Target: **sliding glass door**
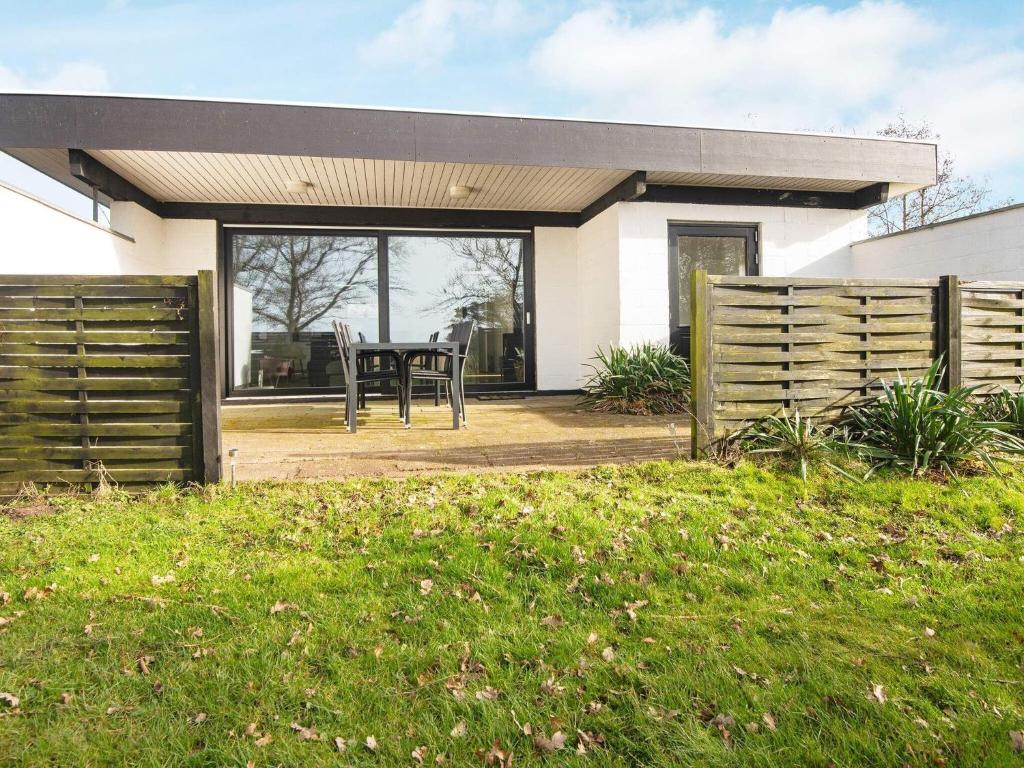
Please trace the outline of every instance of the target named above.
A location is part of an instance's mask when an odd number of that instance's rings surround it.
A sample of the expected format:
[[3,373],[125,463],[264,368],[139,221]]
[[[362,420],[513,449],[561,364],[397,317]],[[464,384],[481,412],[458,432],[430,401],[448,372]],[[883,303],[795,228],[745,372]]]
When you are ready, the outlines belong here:
[[444,331],[464,319],[475,319],[476,326],[467,361],[465,379],[468,387],[499,389],[526,385],[527,375],[526,292],[525,247],[522,237],[489,237],[400,235],[388,237],[389,289],[389,330],[392,340],[423,339],[434,330]]
[[344,382],[331,324],[334,319],[346,323],[368,340],[426,340],[435,330],[444,338],[452,324],[471,317],[477,323],[466,366],[466,382],[468,390],[505,390],[533,388],[532,289],[531,247],[528,236],[520,234],[477,234],[422,232],[367,232],[231,229],[226,233],[227,280],[229,394],[237,396],[293,394],[340,391]]

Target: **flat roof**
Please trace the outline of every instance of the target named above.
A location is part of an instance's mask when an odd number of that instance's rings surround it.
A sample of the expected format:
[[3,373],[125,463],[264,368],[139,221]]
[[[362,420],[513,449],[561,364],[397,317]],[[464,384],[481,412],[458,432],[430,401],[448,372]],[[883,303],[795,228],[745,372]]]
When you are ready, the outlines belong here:
[[[933,143],[815,133],[723,129],[605,121],[318,104],[140,96],[26,92],[0,92],[0,149],[79,189],[81,184],[61,168],[67,148],[83,149],[158,201],[297,203],[280,190],[282,180],[295,172],[320,175],[314,181],[322,192],[317,204],[429,206],[443,182],[463,184],[470,178],[487,180],[510,194],[491,194],[487,207],[576,210],[635,171],[644,171],[652,184],[853,192],[880,183],[892,185],[895,194],[935,183],[936,148]],[[361,166],[366,179],[352,180],[352,165]],[[421,195],[417,174],[434,187]],[[483,207],[483,199],[463,205]]]

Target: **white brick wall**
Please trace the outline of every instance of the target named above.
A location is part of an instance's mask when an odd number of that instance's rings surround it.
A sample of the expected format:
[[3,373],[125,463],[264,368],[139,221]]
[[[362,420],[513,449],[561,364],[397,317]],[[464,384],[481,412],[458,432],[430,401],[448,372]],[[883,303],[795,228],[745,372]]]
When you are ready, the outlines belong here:
[[1001,210],[925,228],[854,243],[847,266],[847,276],[874,277],[915,277],[926,278],[955,274],[967,279],[990,280],[1024,280],[1024,205],[1016,205]]

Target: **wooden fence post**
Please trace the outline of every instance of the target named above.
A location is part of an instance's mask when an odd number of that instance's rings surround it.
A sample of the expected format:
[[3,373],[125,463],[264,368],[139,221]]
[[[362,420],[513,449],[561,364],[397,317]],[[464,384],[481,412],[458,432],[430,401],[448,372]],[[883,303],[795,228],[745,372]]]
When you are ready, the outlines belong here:
[[202,467],[197,467],[203,483],[218,483],[222,476],[221,444],[220,381],[221,372],[218,363],[218,310],[217,289],[213,270],[200,270],[198,274],[198,359],[192,363],[199,366],[199,389],[197,406],[200,412],[202,457]]
[[940,278],[939,291],[939,339],[940,353],[944,354],[946,371],[945,382],[947,392],[962,385],[962,308],[960,284],[958,275],[945,275]]
[[707,272],[703,270],[693,270],[691,274],[690,306],[691,312],[690,343],[691,377],[691,454],[693,458],[700,458],[705,456],[714,439],[712,344],[713,323],[711,289]]

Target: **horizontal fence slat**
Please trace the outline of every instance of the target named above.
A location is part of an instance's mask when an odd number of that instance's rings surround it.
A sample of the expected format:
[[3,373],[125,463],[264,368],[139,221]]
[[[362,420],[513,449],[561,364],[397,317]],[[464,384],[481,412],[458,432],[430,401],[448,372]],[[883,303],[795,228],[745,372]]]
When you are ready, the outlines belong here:
[[64,287],[80,285],[93,285],[117,287],[122,286],[161,286],[184,287],[196,286],[198,282],[197,276],[187,275],[78,275],[71,276],[50,275],[0,275],[0,286],[12,285],[17,286],[57,286]]
[[134,331],[91,329],[82,331],[66,330],[20,330],[16,327],[0,328],[0,343],[65,344],[134,344],[147,345],[188,344],[189,335],[187,330],[173,331]]
[[167,307],[136,308],[98,307],[80,309],[72,308],[0,308],[0,320],[16,321],[20,320],[87,321],[113,321],[117,320],[136,321],[161,320],[166,321],[182,319],[180,310]]
[[98,368],[186,368],[188,363],[188,355],[110,355],[88,353],[84,355],[66,354],[35,354],[31,355],[13,354],[0,354],[0,366],[18,366],[44,368],[67,368],[71,367]]

